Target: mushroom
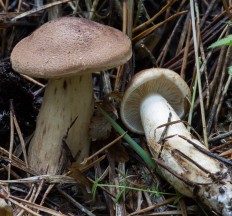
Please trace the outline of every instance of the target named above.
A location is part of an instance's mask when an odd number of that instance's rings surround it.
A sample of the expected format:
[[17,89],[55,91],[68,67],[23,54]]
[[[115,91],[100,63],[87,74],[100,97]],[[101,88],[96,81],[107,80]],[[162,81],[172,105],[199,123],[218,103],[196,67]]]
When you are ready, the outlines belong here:
[[[90,121],[93,110],[93,104],[92,72],[109,69],[123,64],[129,60],[132,54],[131,47],[131,42],[128,37],[119,30],[85,19],[73,17],[63,17],[51,21],[43,25],[30,35],[19,42],[12,51],[11,58],[12,66],[14,70],[22,74],[34,77],[49,79],[45,92],[42,105],[37,120],[36,130],[30,143],[28,156],[30,167],[41,173],[57,174],[62,172],[63,166],[68,158],[64,146],[64,142],[66,142],[73,156],[77,156],[77,161],[82,161],[88,154],[90,143],[88,133]],[[67,136],[67,139],[63,139]]]
[[231,179],[228,168],[213,157],[203,144],[192,136],[180,119],[185,114],[186,101],[190,96],[190,91],[187,85],[179,75],[171,70],[159,68],[152,68],[137,73],[131,81],[124,95],[121,105],[121,117],[123,122],[131,131],[141,134],[145,134],[149,147],[154,158],[157,162],[164,178],[181,193],[189,197],[200,199],[207,206],[224,215],[232,215],[231,209],[232,191]]

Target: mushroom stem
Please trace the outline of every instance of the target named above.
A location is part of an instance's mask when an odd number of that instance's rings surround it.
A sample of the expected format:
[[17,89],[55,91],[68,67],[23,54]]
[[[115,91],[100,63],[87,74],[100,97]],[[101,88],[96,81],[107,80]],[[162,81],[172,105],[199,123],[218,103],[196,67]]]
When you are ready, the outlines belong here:
[[[148,138],[148,140],[154,139],[154,132],[155,132],[155,138],[157,143],[161,136],[164,129],[164,127],[159,128],[154,131],[155,127],[156,128],[159,126],[167,123],[170,114],[171,112],[171,121],[177,121],[181,119],[179,117],[174,110],[170,105],[165,98],[158,94],[151,94],[146,97],[142,102],[140,106],[140,113],[142,122],[146,137]],[[190,137],[190,134],[186,128],[182,122],[175,124],[169,126],[167,131],[166,136],[170,136],[178,134],[183,136]]]
[[[227,195],[223,196],[219,191],[223,188],[223,190],[231,190],[231,177],[228,175],[223,177],[224,184],[214,184],[214,180],[218,178],[219,173],[227,173],[228,169],[224,165],[213,158],[200,151],[189,143],[192,142],[201,147],[207,149],[200,142],[192,137],[190,133],[182,122],[172,124],[158,128],[161,125],[168,123],[169,115],[171,112],[171,122],[180,120],[180,119],[169,103],[160,94],[150,94],[141,102],[140,109],[140,115],[146,138],[154,158],[158,159],[165,164],[166,169],[159,167],[165,179],[184,195],[195,198],[195,196],[203,200],[205,204],[214,208],[217,209],[219,204],[216,200],[221,199],[228,199],[229,200],[232,195],[229,191]],[[226,205],[225,206],[223,215],[228,215],[228,209]],[[181,177],[179,179],[169,171],[169,170]],[[192,193],[197,188],[198,193]],[[167,126],[167,130],[165,134],[163,133]],[[179,135],[186,138],[186,139],[181,138]],[[157,158],[159,154],[161,158]],[[187,181],[191,184],[186,184]],[[163,148],[161,147],[163,143]]]
[[[77,161],[81,161],[88,154],[90,143],[89,136],[88,134],[90,121],[93,110],[93,102],[92,79],[91,74],[80,76],[76,76],[67,78],[55,79],[50,79],[46,88],[40,112],[37,118],[37,123],[35,133],[29,147],[29,163],[31,167],[40,173],[45,173],[54,174],[61,173],[68,161],[70,159],[65,149],[64,143],[66,142],[73,157],[77,157]],[[76,121],[72,124],[76,117]],[[66,139],[64,137],[68,135]]]
[[193,137],[177,115],[181,116],[184,112],[184,108],[186,97],[190,97],[190,91],[186,83],[175,73],[167,69],[157,68],[151,68],[136,74],[129,84],[121,104],[121,116],[126,126],[134,132],[145,134],[150,151],[159,168],[162,175],[176,190],[185,195],[193,198],[218,213],[225,216],[232,216],[232,178],[230,170],[220,161],[226,162],[226,159],[223,160],[209,152],[201,142]]

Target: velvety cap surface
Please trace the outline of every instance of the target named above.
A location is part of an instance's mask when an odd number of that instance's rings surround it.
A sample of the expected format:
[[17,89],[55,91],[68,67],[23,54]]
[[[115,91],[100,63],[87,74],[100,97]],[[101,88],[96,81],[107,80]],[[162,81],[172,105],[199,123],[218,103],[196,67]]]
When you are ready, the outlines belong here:
[[82,74],[86,72],[92,72],[111,68],[123,64],[130,59],[132,51],[131,50],[131,41],[124,33],[114,28],[107,26],[85,19],[73,17],[63,17],[51,21],[45,24],[40,27],[30,35],[19,42],[12,51],[11,58],[12,66],[15,71],[27,75],[35,77],[43,77],[48,78],[70,76],[77,74]]
[[130,82],[128,87],[124,95],[121,105],[121,116],[122,120],[127,127],[132,131],[136,133],[143,134],[144,132],[140,116],[140,107],[141,103],[148,95],[155,94],[159,94],[165,98],[180,117],[184,116],[185,109],[187,106],[187,97],[189,100],[191,96],[189,87],[183,79],[176,73],[168,69],[158,68],[150,68],[142,71],[136,74]]

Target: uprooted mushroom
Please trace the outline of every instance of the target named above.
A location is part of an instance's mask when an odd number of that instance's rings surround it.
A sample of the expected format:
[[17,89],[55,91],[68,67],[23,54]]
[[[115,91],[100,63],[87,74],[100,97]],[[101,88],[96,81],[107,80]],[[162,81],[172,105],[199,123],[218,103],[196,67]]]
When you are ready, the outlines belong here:
[[34,77],[49,78],[45,92],[41,109],[37,119],[37,124],[35,132],[29,148],[29,166],[41,173],[46,173],[53,174],[60,173],[63,166],[68,158],[64,146],[66,142],[73,156],[77,156],[77,160],[80,161],[88,155],[90,143],[88,132],[90,120],[93,110],[93,95],[92,78],[91,73],[115,67],[123,64],[128,61],[131,56],[131,43],[128,37],[119,30],[85,19],[73,17],[64,17],[50,21],[43,25],[30,35],[19,42],[12,51],[11,58],[12,66],[17,72]]
[[[222,161],[223,159],[210,153],[199,140],[193,137],[180,118],[185,113],[186,101],[187,97],[190,97],[190,91],[187,85],[178,74],[167,69],[157,68],[148,69],[136,74],[130,83],[128,88],[125,93],[121,106],[121,117],[126,126],[132,131],[141,134],[145,134],[151,152],[161,171],[163,176],[173,187],[186,196],[194,198],[203,203],[216,212],[226,216],[232,216],[232,179],[229,170]],[[231,163],[230,161],[224,160],[224,162]]]

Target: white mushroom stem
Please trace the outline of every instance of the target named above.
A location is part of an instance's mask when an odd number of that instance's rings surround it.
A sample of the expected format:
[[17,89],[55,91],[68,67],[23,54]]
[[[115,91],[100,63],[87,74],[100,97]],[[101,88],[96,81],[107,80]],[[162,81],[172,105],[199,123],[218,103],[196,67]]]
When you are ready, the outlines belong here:
[[[146,137],[153,137],[154,139],[154,127],[156,128],[157,127],[168,122],[169,114],[170,112],[171,114],[171,121],[176,121],[180,120],[179,116],[176,113],[166,100],[165,98],[158,94],[152,94],[145,98],[141,104],[140,109],[140,113],[143,124],[144,132],[145,130]],[[169,130],[168,130],[166,135],[169,136],[178,134],[190,137],[190,134],[187,130],[183,123],[179,123],[169,127]],[[161,128],[156,130],[156,139],[159,140],[161,136],[164,127]],[[151,129],[152,126],[152,131]]]
[[[41,173],[56,174],[61,172],[70,159],[69,155],[65,148],[64,141],[66,142],[73,156],[77,156],[77,160],[80,161],[88,155],[90,143],[89,136],[88,134],[90,121],[93,110],[93,102],[92,79],[91,74],[80,76],[76,76],[68,78],[56,79],[50,79],[46,88],[41,108],[37,119],[37,123],[35,133],[29,147],[29,163],[31,167]],[[70,124],[77,118],[73,125]],[[67,134],[68,131],[67,139],[64,139]],[[71,127],[69,131],[67,129]]]
[[[153,155],[156,160],[159,154],[161,154],[159,160],[169,169],[160,168],[165,179],[171,184],[180,192],[185,195],[194,198],[223,215],[232,215],[231,206],[232,208],[232,191],[231,176],[229,175],[229,171],[226,166],[225,166],[217,160],[203,153],[197,149],[187,141],[179,136],[179,134],[202,148],[206,149],[199,141],[193,138],[183,123],[170,124],[167,128],[167,131],[164,137],[173,136],[165,140],[159,142],[166,127],[157,128],[161,125],[168,123],[169,115],[171,112],[171,122],[180,120],[178,116],[166,100],[160,94],[153,94],[146,97],[142,102],[140,106],[140,111],[141,119],[149,146]],[[168,170],[172,171],[181,178],[178,178],[170,172]],[[164,145],[162,152],[160,153],[162,144]],[[191,162],[188,158],[194,161],[196,163]],[[219,181],[219,175],[221,179]],[[185,182],[191,182],[189,184]]]

